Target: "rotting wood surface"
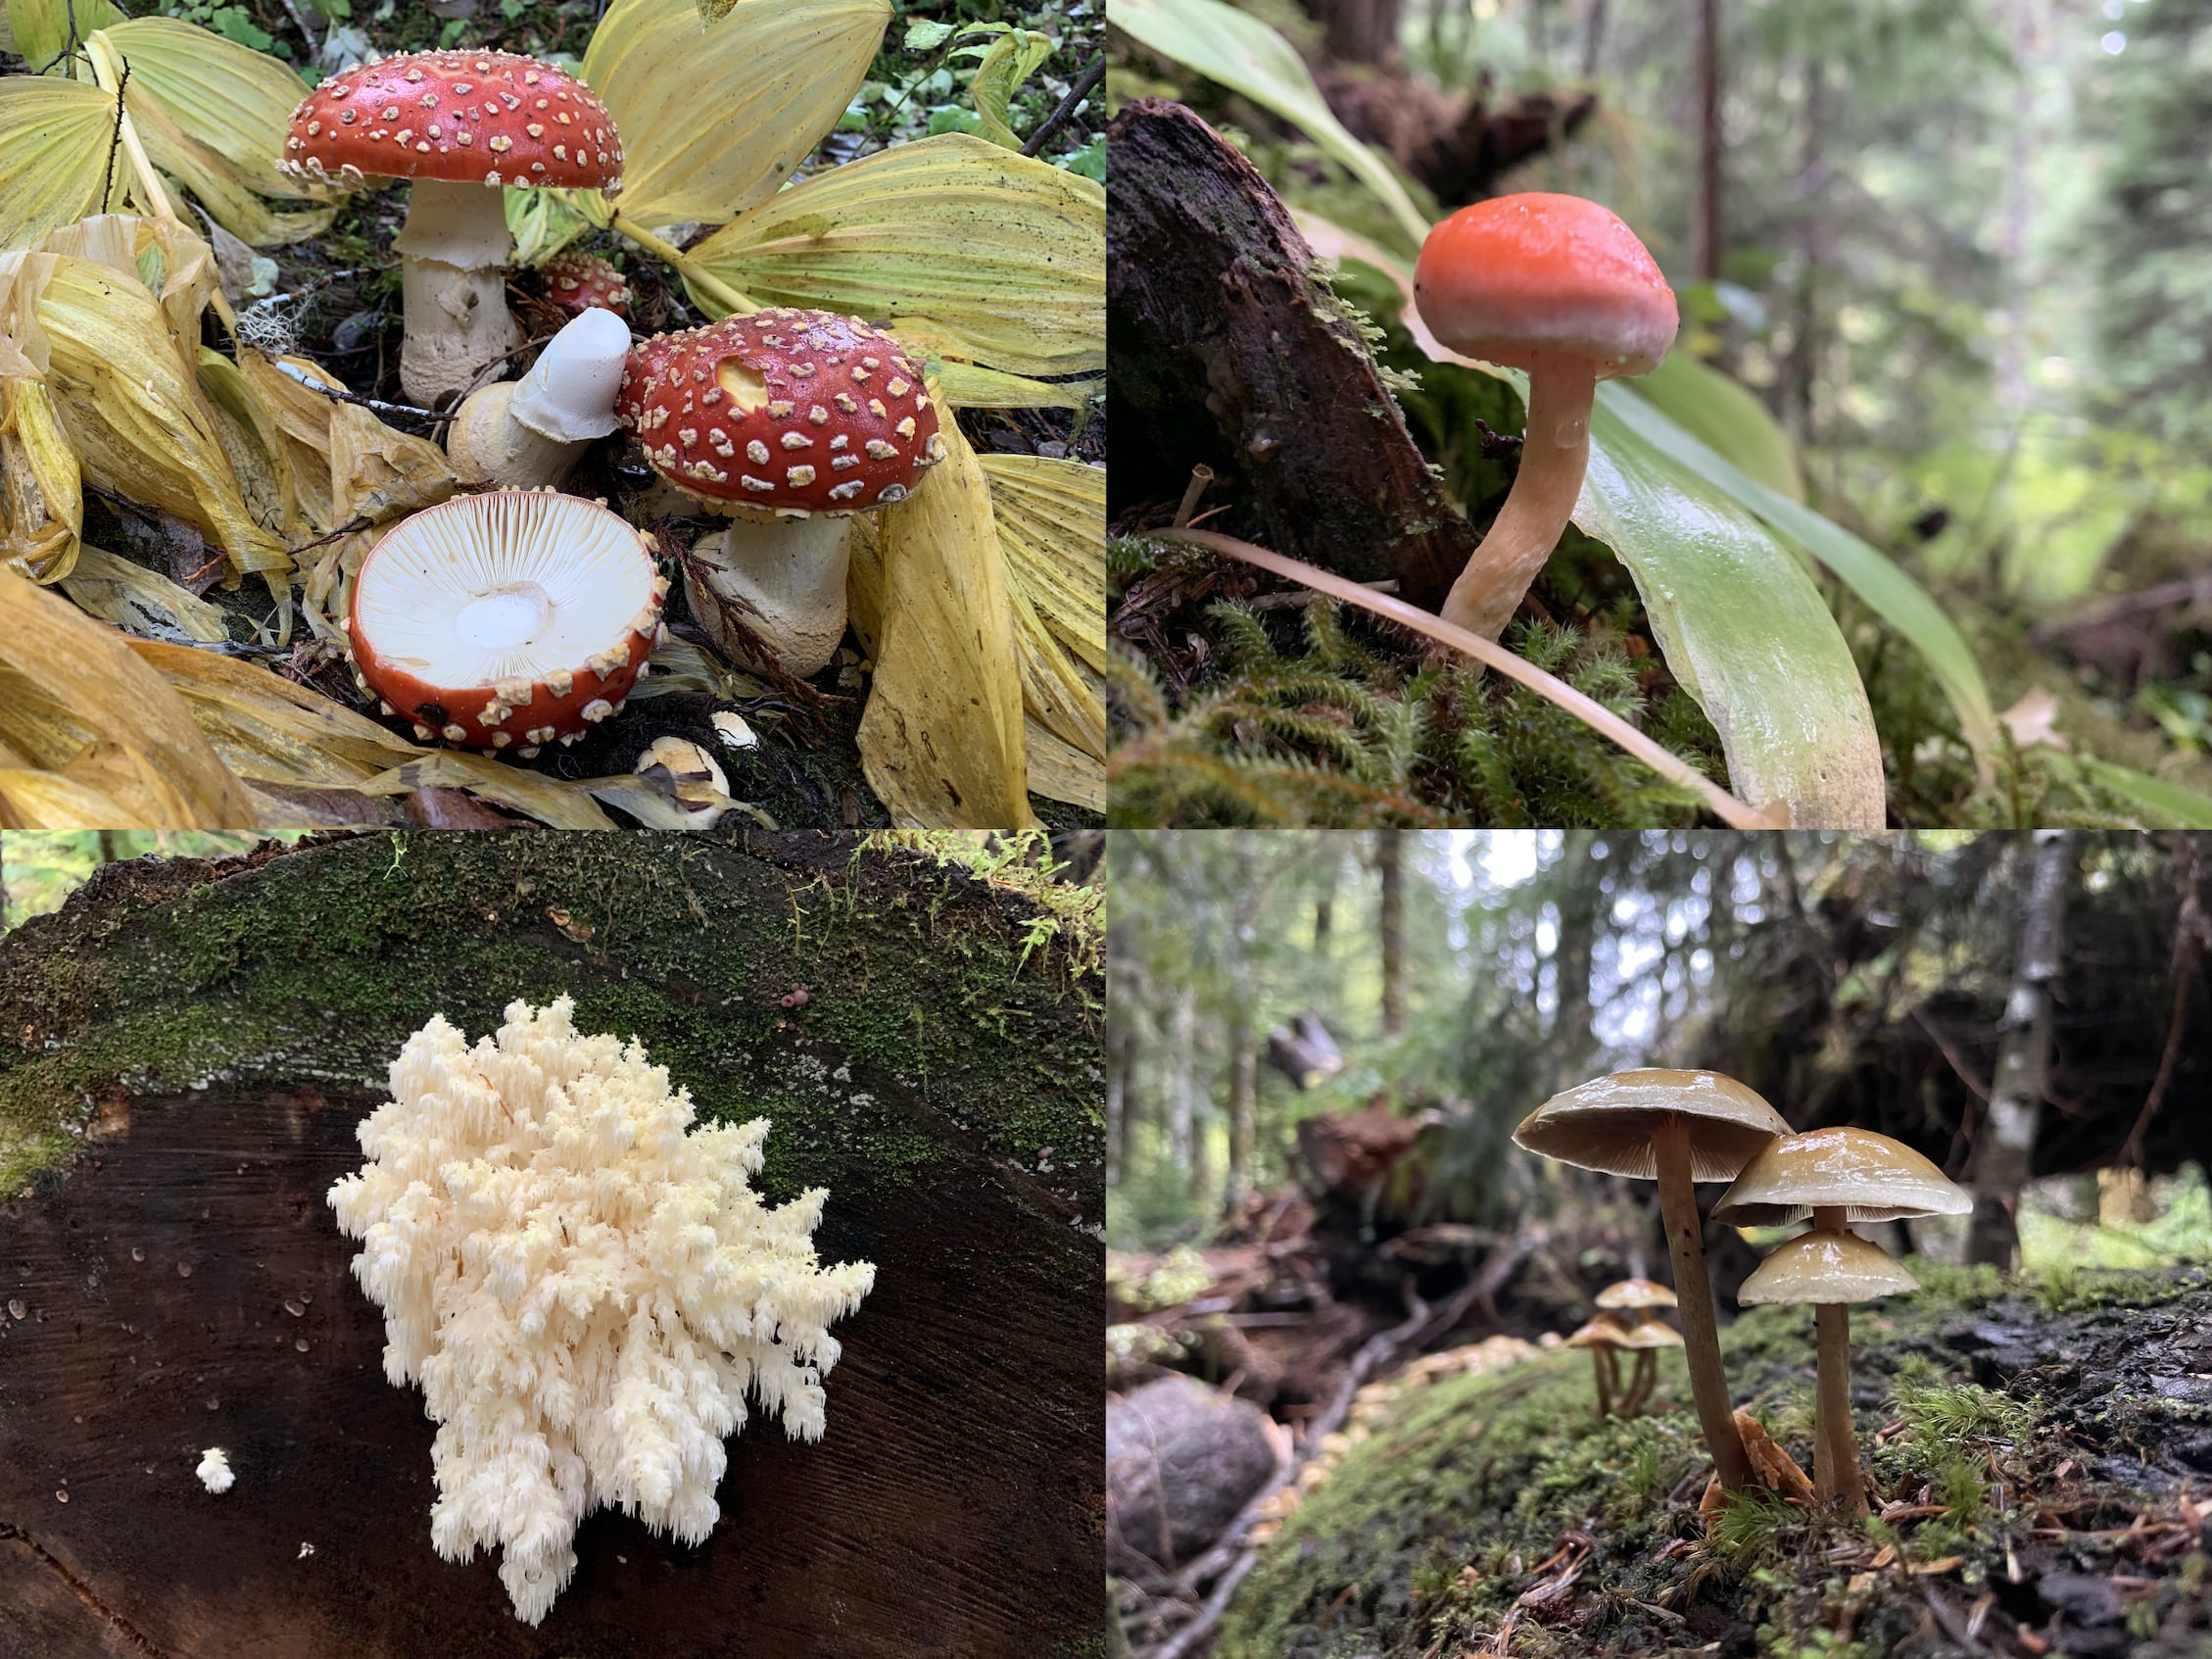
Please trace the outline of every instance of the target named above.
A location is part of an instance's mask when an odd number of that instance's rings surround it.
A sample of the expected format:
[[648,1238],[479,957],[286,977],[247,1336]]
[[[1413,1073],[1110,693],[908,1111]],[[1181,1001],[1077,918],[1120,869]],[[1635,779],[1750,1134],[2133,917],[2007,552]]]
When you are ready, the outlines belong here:
[[1115,506],[1178,498],[1193,464],[1207,464],[1225,478],[1204,505],[1244,496],[1256,524],[1253,536],[1274,550],[1361,580],[1397,578],[1401,597],[1427,610],[1437,607],[1478,541],[1417,448],[1353,321],[1318,273],[1316,257],[1266,181],[1203,121],[1181,105],[1146,98],[1126,106],[1109,126],[1114,180],[1108,214],[1110,391],[1120,430],[1143,434],[1117,457],[1112,491]]
[[[1077,1224],[1096,1188],[1096,1126],[1042,1176],[1005,1158],[992,1121],[1035,1102],[976,1092],[1016,1040],[1060,1062],[1091,1042],[1074,993],[1039,955],[991,1006],[965,1007],[973,959],[1020,952],[1007,897],[897,854],[861,877],[835,842],[788,843],[772,856],[675,837],[549,836],[412,838],[399,869],[451,891],[462,878],[528,891],[526,906],[475,905],[448,939],[409,935],[397,910],[329,946],[334,1001],[366,954],[388,956],[390,976],[470,975],[523,944],[560,982],[513,987],[535,999],[570,990],[587,1030],[594,994],[661,998],[736,1069],[823,1081],[818,1114],[788,1113],[807,1147],[788,1175],[833,1189],[815,1243],[824,1260],[875,1259],[877,1289],[836,1331],[845,1352],[828,1379],[828,1436],[809,1445],[760,1417],[729,1443],[719,1525],[703,1546],[684,1547],[605,1509],[580,1527],[577,1575],[536,1630],[515,1621],[490,1556],[449,1565],[431,1549],[432,1437],[419,1392],[384,1381],[382,1314],[359,1293],[323,1193],[361,1158],[353,1130],[380,1091],[313,1075],[358,1068],[359,1044],[310,1030],[254,1075],[138,1095],[104,1088],[76,1157],[0,1211],[0,1658],[320,1656],[1021,1656],[1095,1652],[1103,1401],[1097,1385],[1098,1249]],[[145,1009],[117,971],[120,1006],[68,1011],[66,998],[124,959],[171,984],[152,997],[222,1022],[271,968],[248,942],[230,972],[171,963],[180,943],[393,863],[392,838],[379,835],[215,872],[196,885],[172,871],[120,872],[0,951],[0,1013],[12,1017],[0,1087],[55,1051],[46,1038],[67,1025],[79,1049]],[[804,1023],[847,993],[824,960],[893,1001],[933,974],[946,995],[929,1007],[966,1062],[915,1076],[840,1039],[866,1024]],[[685,929],[688,983],[571,938],[588,927],[606,945],[627,903],[635,925]],[[203,1447],[224,1445],[238,1482],[217,1497],[193,1473]],[[956,968],[914,949],[918,927],[962,940]],[[711,1096],[718,1082],[677,1056],[672,1080]],[[778,940],[764,952],[750,918],[780,911]],[[789,1012],[774,993],[811,977],[810,997]],[[822,934],[793,944],[793,911],[814,913]],[[469,1036],[483,1030],[482,989],[467,993]]]

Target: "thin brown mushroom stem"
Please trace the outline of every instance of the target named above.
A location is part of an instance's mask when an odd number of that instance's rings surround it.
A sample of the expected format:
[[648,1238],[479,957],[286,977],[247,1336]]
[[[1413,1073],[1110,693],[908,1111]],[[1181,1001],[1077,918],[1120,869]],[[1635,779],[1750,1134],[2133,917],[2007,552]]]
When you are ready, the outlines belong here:
[[1716,1317],[1702,1245],[1702,1225],[1692,1184],[1690,1123],[1680,1115],[1671,1116],[1659,1130],[1654,1141],[1661,1212],[1673,1268],[1674,1287],[1679,1300],[1680,1324],[1694,1403],[1723,1489],[1733,1490],[1752,1484],[1751,1466],[1735,1423],[1717,1342]]
[[1612,1370],[1612,1355],[1610,1349],[1602,1345],[1593,1345],[1591,1350],[1597,1394],[1596,1413],[1601,1420],[1611,1415],[1612,1410],[1612,1378],[1608,1376]]
[[1646,1349],[1637,1352],[1634,1371],[1627,1396],[1623,1403],[1622,1416],[1632,1418],[1640,1414],[1656,1389],[1658,1350]]
[[1526,424],[1518,470],[1502,509],[1439,610],[1443,620],[1491,641],[1499,639],[1570,520],[1586,471],[1597,365],[1588,360],[1556,355],[1529,371]]
[[[1816,1397],[1815,1493],[1821,1501],[1841,1500],[1849,1517],[1862,1520],[1869,1512],[1859,1466],[1850,1392],[1850,1311],[1848,1303],[1816,1303],[1817,1377]],[[1812,1212],[1815,1231],[1845,1232],[1847,1212],[1840,1206],[1820,1206]]]

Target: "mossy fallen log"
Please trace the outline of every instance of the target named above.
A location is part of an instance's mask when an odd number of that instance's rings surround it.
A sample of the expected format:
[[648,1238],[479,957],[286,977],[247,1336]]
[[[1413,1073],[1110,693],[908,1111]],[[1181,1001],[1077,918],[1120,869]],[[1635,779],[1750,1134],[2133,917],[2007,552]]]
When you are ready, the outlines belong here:
[[[916,854],[805,834],[720,844],[670,835],[420,834],[361,836],[212,865],[186,860],[110,865],[58,915],[24,924],[0,949],[0,1655],[1076,1655],[1099,1651],[1095,1582],[1101,1500],[1099,979],[1088,954],[1019,897]],[[877,1290],[837,1331],[845,1353],[828,1380],[828,1436],[807,1445],[761,1419],[731,1442],[716,1531],[695,1549],[602,1509],[576,1536],[581,1567],[542,1627],[518,1625],[488,1558],[448,1565],[430,1547],[431,1436],[419,1393],[384,1382],[382,1317],[361,1293],[323,1194],[361,1158],[354,1135],[402,1041],[438,1011],[476,1038],[511,999],[573,996],[578,1028],[637,1037],[710,1121],[773,1120],[758,1187],[772,1202],[825,1185],[833,1196],[814,1240],[824,1261],[875,1260]],[[226,1446],[238,1484],[218,1498],[193,1476],[203,1446]]]
[[[1851,1659],[2059,1652],[2182,1659],[2212,1643],[2212,1279],[2205,1272],[2075,1274],[2003,1293],[1995,1273],[1919,1266],[1925,1290],[1859,1311],[1854,1323],[1853,1398],[1877,1517],[1863,1531],[1759,1492],[1706,1526],[1697,1509],[1709,1472],[1678,1355],[1664,1354],[1655,1410],[1631,1422],[1597,1418],[1591,1369],[1579,1352],[1554,1351],[1491,1375],[1458,1376],[1424,1361],[1422,1381],[1363,1399],[1341,1451],[1264,1548],[1226,1616],[1219,1659],[1398,1659],[1430,1654],[1508,1653],[1528,1659],[1704,1652]],[[1810,1308],[1760,1308],[1741,1317],[1722,1339],[1734,1393],[1802,1464],[1812,1465],[1813,1346]]]

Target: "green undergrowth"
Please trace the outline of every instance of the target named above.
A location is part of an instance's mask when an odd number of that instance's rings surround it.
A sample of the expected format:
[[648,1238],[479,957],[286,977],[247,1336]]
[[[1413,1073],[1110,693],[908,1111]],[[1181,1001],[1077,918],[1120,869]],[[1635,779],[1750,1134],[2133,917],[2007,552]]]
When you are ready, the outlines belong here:
[[897,849],[822,857],[822,838],[791,837],[797,862],[777,859],[777,838],[754,837],[754,852],[685,836],[477,833],[357,837],[264,860],[210,866],[146,861],[109,866],[60,913],[24,924],[0,948],[0,1194],[68,1159],[98,1094],[173,1095],[261,1081],[377,1088],[404,1038],[440,1012],[473,1038],[495,1028],[506,1001],[573,996],[579,1028],[639,1038],[710,1120],[773,1119],[762,1187],[779,1199],[810,1185],[899,1181],[969,1149],[1052,1191],[1082,1224],[1096,1224],[1102,1137],[1095,1075],[1097,986],[1053,927],[1033,944],[1034,909],[1020,898]]
[[[1888,1654],[1928,1628],[1924,1584],[1969,1597],[2008,1570],[2008,1549],[2024,1549],[2040,1504],[2053,1502],[2074,1526],[2123,1526],[2145,1500],[2139,1491],[2082,1487],[2081,1406],[2024,1387],[1988,1387],[1942,1337],[1978,1324],[2033,1334],[2040,1309],[2035,1286],[2005,1294],[1994,1273],[1915,1263],[1924,1291],[1854,1311],[1852,1374],[1860,1453],[1894,1518],[1853,1526],[1761,1492],[1723,1509],[1708,1532],[1697,1509],[1710,1474],[1678,1353],[1664,1352],[1654,1410],[1636,1421],[1598,1420],[1589,1358],[1560,1349],[1506,1371],[1406,1388],[1351,1433],[1354,1443],[1266,1546],[1226,1618],[1221,1659],[1416,1659],[1424,1655],[1506,1650],[1524,1659],[1711,1650],[1783,1659]],[[1734,1398],[1811,1473],[1813,1333],[1809,1308],[1750,1309],[1721,1335]],[[2139,1316],[2186,1327],[2212,1308],[2202,1274],[2127,1274],[2081,1323],[2110,1341],[2111,1322]],[[2122,1386],[2091,1420],[2140,1439],[2176,1415],[2171,1404]],[[2138,1618],[2175,1604],[2164,1589]]]
[[[1698,818],[1695,802],[1551,702],[1515,682],[1436,663],[1330,602],[1267,611],[1217,602],[1194,613],[1209,645],[1205,674],[1178,697],[1153,668],[1127,653],[1110,659],[1107,683],[1119,723],[1109,822],[1127,825],[1554,825],[1689,824]],[[1710,775],[1725,777],[1717,737],[1695,703],[1668,681],[1648,693],[1654,663],[1641,641],[1621,629],[1610,604],[1581,624],[1518,623],[1505,638],[1509,648],[1638,726]],[[1125,540],[1110,550],[1114,580],[1122,586],[1156,573],[1169,579],[1218,563],[1212,556],[1163,544]]]

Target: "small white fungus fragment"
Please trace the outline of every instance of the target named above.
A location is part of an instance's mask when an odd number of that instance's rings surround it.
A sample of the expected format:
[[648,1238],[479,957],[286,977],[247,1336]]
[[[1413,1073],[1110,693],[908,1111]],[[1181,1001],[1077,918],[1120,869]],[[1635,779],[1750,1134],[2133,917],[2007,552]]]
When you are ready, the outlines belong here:
[[748,1187],[762,1163],[768,1120],[695,1129],[692,1101],[635,1042],[577,1034],[565,996],[543,1010],[513,1001],[498,1034],[473,1046],[440,1016],[410,1038],[390,1070],[391,1098],[357,1127],[368,1162],[328,1194],[342,1231],[363,1242],[353,1272],[386,1316],[385,1376],[397,1388],[420,1383],[435,1436],[431,1542],[448,1561],[499,1546],[502,1578],[520,1621],[538,1625],[575,1570],[574,1529],[596,1507],[618,1507],[688,1543],[703,1542],[720,1516],[713,1492],[726,1469],[725,1439],[745,1424],[748,1393],[796,1439],[824,1433],[824,1377],[841,1353],[826,1327],[853,1310],[874,1284],[872,1263],[818,1264],[811,1237],[829,1194],[817,1188],[772,1210]]
[[741,714],[733,710],[719,710],[710,715],[711,722],[725,745],[734,749],[745,749],[758,746],[758,736]]
[[234,1475],[228,1463],[225,1448],[215,1446],[205,1449],[195,1472],[208,1490],[217,1494],[227,1491],[234,1484]]

